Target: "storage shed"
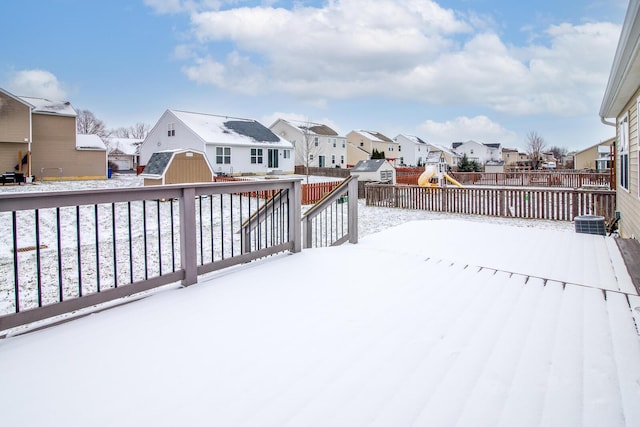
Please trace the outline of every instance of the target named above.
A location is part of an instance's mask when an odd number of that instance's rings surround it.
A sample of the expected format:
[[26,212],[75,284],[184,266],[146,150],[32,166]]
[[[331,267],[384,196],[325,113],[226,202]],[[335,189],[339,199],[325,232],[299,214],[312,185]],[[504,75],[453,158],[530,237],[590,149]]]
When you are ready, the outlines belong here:
[[392,184],[396,184],[396,172],[394,167],[385,159],[374,159],[370,160],[361,160],[350,171],[351,175],[358,175],[358,181],[364,181],[387,182]]
[[211,166],[203,152],[195,150],[178,149],[176,150],[168,150],[153,153],[142,174],[145,186],[205,182],[212,182],[214,175]]

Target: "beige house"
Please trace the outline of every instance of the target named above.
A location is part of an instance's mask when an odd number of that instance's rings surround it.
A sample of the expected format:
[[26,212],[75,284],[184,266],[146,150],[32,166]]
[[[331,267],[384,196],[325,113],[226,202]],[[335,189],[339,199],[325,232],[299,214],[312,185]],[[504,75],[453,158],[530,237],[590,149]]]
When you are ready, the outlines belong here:
[[634,238],[640,238],[640,189],[639,148],[638,139],[640,135],[639,129],[640,81],[640,57],[637,53],[640,49],[640,0],[631,0],[628,7],[611,71],[599,114],[603,123],[616,127],[616,157],[615,161],[616,173],[617,208],[620,213],[619,230],[621,237]]
[[370,159],[374,149],[380,152],[384,153],[385,159],[395,166],[397,160],[398,164],[403,154],[399,143],[378,132],[362,130],[354,130],[347,134],[347,165],[355,165],[358,161]]
[[531,162],[528,154],[521,152],[518,149],[504,148],[502,150],[502,159],[504,163],[504,170],[507,172],[529,170],[531,169]]
[[574,161],[574,169],[579,170],[587,169],[601,171],[607,171],[611,168],[612,160],[610,157],[611,150],[616,139],[615,137],[584,149],[575,153],[573,157]]
[[107,179],[106,147],[100,146],[95,140],[87,146],[76,139],[76,113],[69,102],[53,101],[47,99],[16,96],[0,88],[0,172],[22,171],[26,176],[33,176],[38,179]]

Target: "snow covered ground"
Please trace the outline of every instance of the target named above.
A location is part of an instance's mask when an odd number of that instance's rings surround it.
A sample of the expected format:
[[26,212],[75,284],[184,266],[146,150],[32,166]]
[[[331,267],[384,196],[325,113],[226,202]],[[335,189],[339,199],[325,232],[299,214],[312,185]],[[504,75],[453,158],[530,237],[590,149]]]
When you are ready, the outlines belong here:
[[[298,254],[277,256],[208,276],[198,284],[187,288],[166,290],[142,300],[30,334],[0,340],[0,401],[3,424],[31,426],[138,425],[305,426],[559,426],[640,426],[640,339],[634,322],[640,321],[640,298],[625,287],[629,279],[607,238],[559,230],[551,226],[531,228],[481,220],[441,219],[405,222],[377,233],[367,233],[357,245],[305,250]],[[399,222],[398,211],[393,210],[388,224]]]

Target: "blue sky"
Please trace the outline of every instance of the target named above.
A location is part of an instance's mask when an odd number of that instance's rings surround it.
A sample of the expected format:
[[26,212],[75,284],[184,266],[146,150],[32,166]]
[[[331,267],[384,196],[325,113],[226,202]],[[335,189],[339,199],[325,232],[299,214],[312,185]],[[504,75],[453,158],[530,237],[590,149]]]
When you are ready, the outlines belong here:
[[526,134],[532,130],[543,136],[547,145],[579,150],[615,135],[615,129],[601,124],[598,115],[627,5],[627,0],[513,2],[505,0],[376,0],[289,1],[197,0],[122,0],[100,1],[74,0],[0,1],[0,15],[4,17],[0,32],[0,86],[16,95],[45,97],[70,101],[78,109],[90,109],[111,129],[143,122],[153,125],[167,108],[258,119],[268,127],[277,117],[324,122],[344,134],[354,129],[376,130],[392,138],[402,132],[441,144],[472,139],[482,142],[499,142],[508,147],[525,148]]

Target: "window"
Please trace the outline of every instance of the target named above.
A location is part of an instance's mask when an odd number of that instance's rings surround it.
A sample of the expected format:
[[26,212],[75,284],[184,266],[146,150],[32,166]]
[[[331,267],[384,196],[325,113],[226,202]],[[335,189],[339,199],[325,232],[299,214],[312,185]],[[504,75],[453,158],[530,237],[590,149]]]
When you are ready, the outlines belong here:
[[400,153],[401,149],[401,145],[398,145],[398,150]]
[[216,147],[216,164],[230,164],[231,162],[231,148],[229,147]]
[[342,148],[345,148],[346,143],[345,143],[344,139],[342,143]]
[[318,137],[314,137],[314,145],[317,147],[319,144]]
[[168,126],[168,136],[170,137],[175,136],[175,123],[169,123]]
[[336,148],[337,144],[336,139],[333,139],[333,148]]
[[336,162],[336,160],[335,155],[332,155],[332,164],[335,164]]
[[381,171],[380,173],[381,181],[391,181],[393,176],[392,171],[388,170],[384,171]]
[[618,139],[620,159],[620,186],[629,191],[629,160],[628,156],[629,152],[629,118],[627,113],[618,124]]
[[290,150],[284,150],[283,158],[287,159],[290,158]]
[[339,163],[344,164],[344,155],[341,155],[341,162]]
[[262,164],[263,162],[263,150],[260,148],[251,148],[251,163],[254,164]]

